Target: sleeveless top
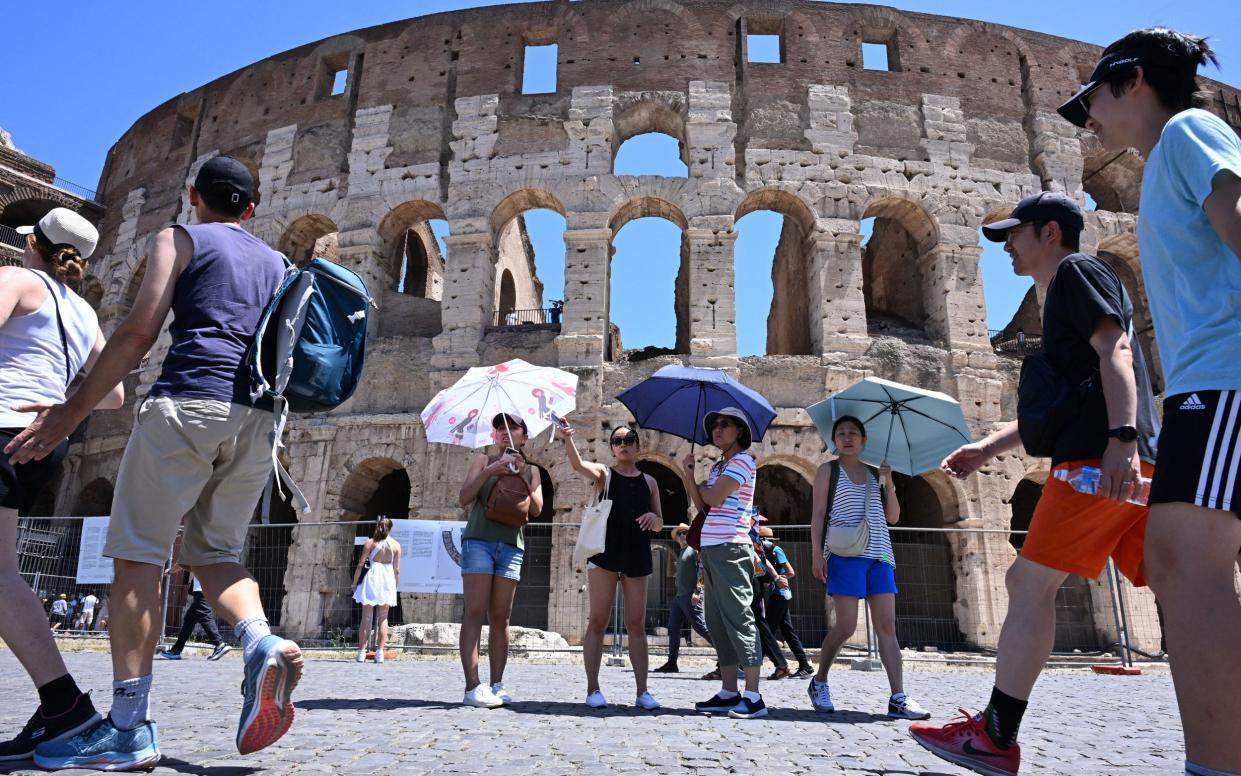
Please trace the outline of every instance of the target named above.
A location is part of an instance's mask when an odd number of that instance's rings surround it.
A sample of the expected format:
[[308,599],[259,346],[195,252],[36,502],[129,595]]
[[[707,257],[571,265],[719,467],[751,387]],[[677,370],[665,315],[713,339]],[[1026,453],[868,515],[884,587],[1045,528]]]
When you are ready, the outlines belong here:
[[[52,290],[47,292],[43,303],[37,310],[28,314],[11,316],[0,329],[0,428],[25,428],[33,421],[36,413],[20,413],[9,410],[13,405],[39,402],[64,403],[66,396],[66,344],[68,348],[68,375],[76,376],[88,358],[99,331],[96,313],[87,302],[41,271],[30,270],[50,282]],[[65,331],[66,343],[62,345],[57,317],[57,304]]]
[[637,476],[624,476],[612,469],[607,491],[602,497],[613,501],[606,528],[605,551],[590,558],[589,562],[600,568],[632,577],[649,576],[653,570],[651,551],[651,533],[640,528],[636,521],[639,516],[651,510],[651,493],[644,474],[640,472]]
[[[475,539],[512,545],[524,550],[524,541],[522,528],[491,521],[486,515],[486,504],[492,488],[500,476],[493,476],[486,479],[479,491],[476,499],[470,506],[466,525],[462,533],[462,540]],[[527,464],[520,473],[528,484],[532,483],[532,466]],[[488,466],[500,457],[488,455]]]
[[[883,562],[895,567],[895,558],[877,477],[867,468],[867,477],[870,481],[869,528],[869,542],[866,550],[860,557]],[[830,525],[859,525],[865,513],[867,484],[854,484],[842,466],[829,509],[828,517]]]
[[285,261],[262,241],[238,227],[220,223],[177,226],[189,236],[195,249],[189,262],[176,281],[172,304],[173,320],[169,330],[173,341],[149,395],[216,400],[271,409],[270,398],[256,404],[250,398],[251,381],[246,355],[254,339],[260,317],[284,279]]
[[385,538],[374,545],[368,559],[372,564],[381,563],[387,565],[391,565],[392,561],[391,559],[387,561],[378,561],[374,558],[387,546],[389,539]]

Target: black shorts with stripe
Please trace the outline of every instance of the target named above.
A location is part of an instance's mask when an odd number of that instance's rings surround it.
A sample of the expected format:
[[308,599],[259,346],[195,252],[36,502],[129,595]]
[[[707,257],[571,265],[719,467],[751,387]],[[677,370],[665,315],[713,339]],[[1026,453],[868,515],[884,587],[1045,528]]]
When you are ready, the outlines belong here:
[[1164,416],[1158,444],[1156,467],[1150,494],[1150,503],[1187,503],[1241,514],[1241,390],[1204,390],[1167,397],[1164,402]]

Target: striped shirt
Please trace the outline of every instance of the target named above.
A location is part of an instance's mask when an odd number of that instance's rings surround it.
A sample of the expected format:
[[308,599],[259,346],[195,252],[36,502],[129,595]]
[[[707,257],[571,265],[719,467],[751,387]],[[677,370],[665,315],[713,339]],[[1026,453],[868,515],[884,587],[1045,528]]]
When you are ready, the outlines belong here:
[[[880,494],[881,488],[875,476],[868,470],[868,477],[871,481],[869,514],[869,542],[866,550],[860,557],[881,561],[895,567],[894,553],[889,530]],[[851,526],[860,524],[863,517],[867,485],[853,483],[842,466],[835,488],[829,514],[829,525]]]
[[741,485],[717,507],[710,507],[702,528],[701,543],[702,547],[731,543],[745,544],[750,542],[750,529],[754,522],[753,506],[756,466],[754,458],[746,452],[740,452],[728,459],[718,462],[711,468],[705,485],[710,488],[722,476],[729,477]]

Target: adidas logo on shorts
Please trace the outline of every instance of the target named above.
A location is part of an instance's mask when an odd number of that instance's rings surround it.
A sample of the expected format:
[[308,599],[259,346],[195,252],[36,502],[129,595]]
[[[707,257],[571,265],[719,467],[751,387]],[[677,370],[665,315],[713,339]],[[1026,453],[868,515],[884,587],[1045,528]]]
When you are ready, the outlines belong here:
[[1190,410],[1206,410],[1206,405],[1202,403],[1196,393],[1193,393],[1186,398],[1179,408],[1181,411]]

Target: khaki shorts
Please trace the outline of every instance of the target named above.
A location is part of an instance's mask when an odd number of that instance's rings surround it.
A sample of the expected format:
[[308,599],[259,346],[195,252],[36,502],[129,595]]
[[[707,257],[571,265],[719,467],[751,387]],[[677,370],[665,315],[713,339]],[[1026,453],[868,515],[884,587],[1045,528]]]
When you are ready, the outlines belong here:
[[147,398],[138,409],[135,426],[122,457],[104,552],[104,556],[161,566],[168,560],[183,517],[184,529],[179,562],[190,566],[240,561],[255,507],[272,472],[273,413],[226,401],[163,397]]

